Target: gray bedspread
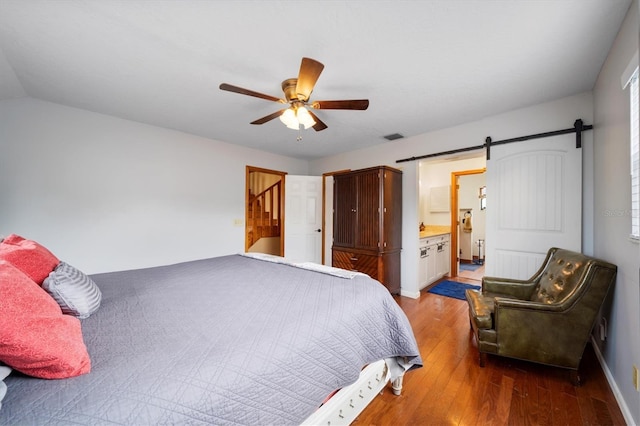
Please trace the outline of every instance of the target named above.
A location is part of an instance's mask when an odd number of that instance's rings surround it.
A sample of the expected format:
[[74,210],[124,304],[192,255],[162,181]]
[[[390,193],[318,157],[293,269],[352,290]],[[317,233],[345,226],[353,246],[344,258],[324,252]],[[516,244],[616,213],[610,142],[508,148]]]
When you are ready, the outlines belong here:
[[0,411],[1,425],[81,425],[234,424],[258,425],[273,424],[299,424],[315,410],[330,392],[354,382],[364,364],[388,357],[398,357],[409,368],[421,366],[422,362],[407,318],[385,288],[378,282],[362,275],[347,279],[237,255],[233,255],[160,267],[92,275],[104,295],[100,309],[82,323],[84,339],[92,360],[92,371],[86,375],[66,380],[44,380],[27,377],[14,372],[5,380],[9,389]]

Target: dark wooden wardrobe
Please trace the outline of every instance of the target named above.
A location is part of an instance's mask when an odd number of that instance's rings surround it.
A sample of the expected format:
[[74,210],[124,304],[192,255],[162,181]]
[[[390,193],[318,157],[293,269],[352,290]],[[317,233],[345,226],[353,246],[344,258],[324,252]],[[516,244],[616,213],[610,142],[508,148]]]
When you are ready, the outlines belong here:
[[333,266],[349,270],[355,270],[365,273],[384,284],[392,294],[400,293],[400,254],[402,246],[402,171],[386,166],[369,168],[341,173],[334,175],[334,198],[332,262]]

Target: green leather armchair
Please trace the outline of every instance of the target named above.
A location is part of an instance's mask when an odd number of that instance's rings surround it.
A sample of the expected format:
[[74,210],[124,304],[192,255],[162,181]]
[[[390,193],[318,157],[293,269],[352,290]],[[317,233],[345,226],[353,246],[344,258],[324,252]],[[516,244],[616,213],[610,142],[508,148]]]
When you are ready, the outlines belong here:
[[581,384],[578,369],[585,347],[589,339],[600,309],[609,290],[614,285],[617,269],[615,265],[575,252],[558,248],[551,248],[539,270],[529,280],[518,280],[490,277],[483,277],[481,290],[466,290],[466,297],[469,307],[470,324],[476,339],[480,356],[480,367],[484,366],[487,353],[565,368],[571,370],[571,381],[577,385]]

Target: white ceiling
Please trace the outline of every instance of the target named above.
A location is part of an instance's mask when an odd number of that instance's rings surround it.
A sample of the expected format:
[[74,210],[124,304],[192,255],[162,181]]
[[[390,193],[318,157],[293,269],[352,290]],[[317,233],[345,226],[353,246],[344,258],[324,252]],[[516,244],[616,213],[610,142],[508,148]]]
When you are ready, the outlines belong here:
[[[157,0],[131,1],[0,0],[0,99],[28,96],[298,158],[318,158],[386,142],[382,136],[396,132],[408,137],[511,110],[591,90],[632,0],[304,1],[163,1]],[[303,142],[295,142],[299,132],[288,129],[277,119],[258,127],[248,123],[282,108],[276,103],[217,89],[224,82],[282,98],[280,83],[285,79],[297,76],[302,56],[312,57],[325,65],[311,100],[370,99],[368,111],[319,110],[315,112],[329,127],[323,131],[303,130]]]

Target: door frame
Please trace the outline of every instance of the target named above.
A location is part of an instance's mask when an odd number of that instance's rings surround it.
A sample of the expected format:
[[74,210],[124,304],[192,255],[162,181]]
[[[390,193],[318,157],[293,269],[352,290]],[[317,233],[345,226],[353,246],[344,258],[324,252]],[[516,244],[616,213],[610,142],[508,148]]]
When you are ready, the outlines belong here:
[[450,257],[450,275],[453,276],[455,270],[455,275],[457,276],[459,256],[458,241],[458,231],[459,227],[458,214],[458,196],[459,188],[458,179],[460,176],[486,173],[486,167],[483,168],[451,172],[450,210],[451,215],[450,228],[451,228],[450,239],[451,256]]
[[280,234],[280,256],[284,256],[285,216],[285,187],[284,183],[287,172],[285,172],[246,165],[245,186],[245,215],[244,240],[245,252],[248,252],[249,248],[248,243],[248,226],[249,206],[250,184],[250,173],[257,172],[280,176],[282,183],[282,193],[280,199],[278,200],[281,218],[279,217],[281,233]]
[[[331,177],[336,174],[352,171],[350,169],[344,169],[325,173],[322,174],[322,245],[321,249],[322,253],[322,263],[326,264],[325,252],[326,248],[325,238],[325,234],[327,215],[331,213],[331,221],[333,217],[332,211],[327,212],[326,189],[326,181],[327,177]],[[245,252],[248,252],[247,241],[247,225],[249,198],[249,177],[251,172],[259,172],[281,176],[284,182],[288,173],[280,171],[246,165],[245,188],[245,230],[244,234],[245,244]],[[285,216],[285,210],[284,206],[285,196],[285,189],[283,184],[283,190],[281,204],[282,221],[281,225],[280,248],[280,256],[284,256]]]

